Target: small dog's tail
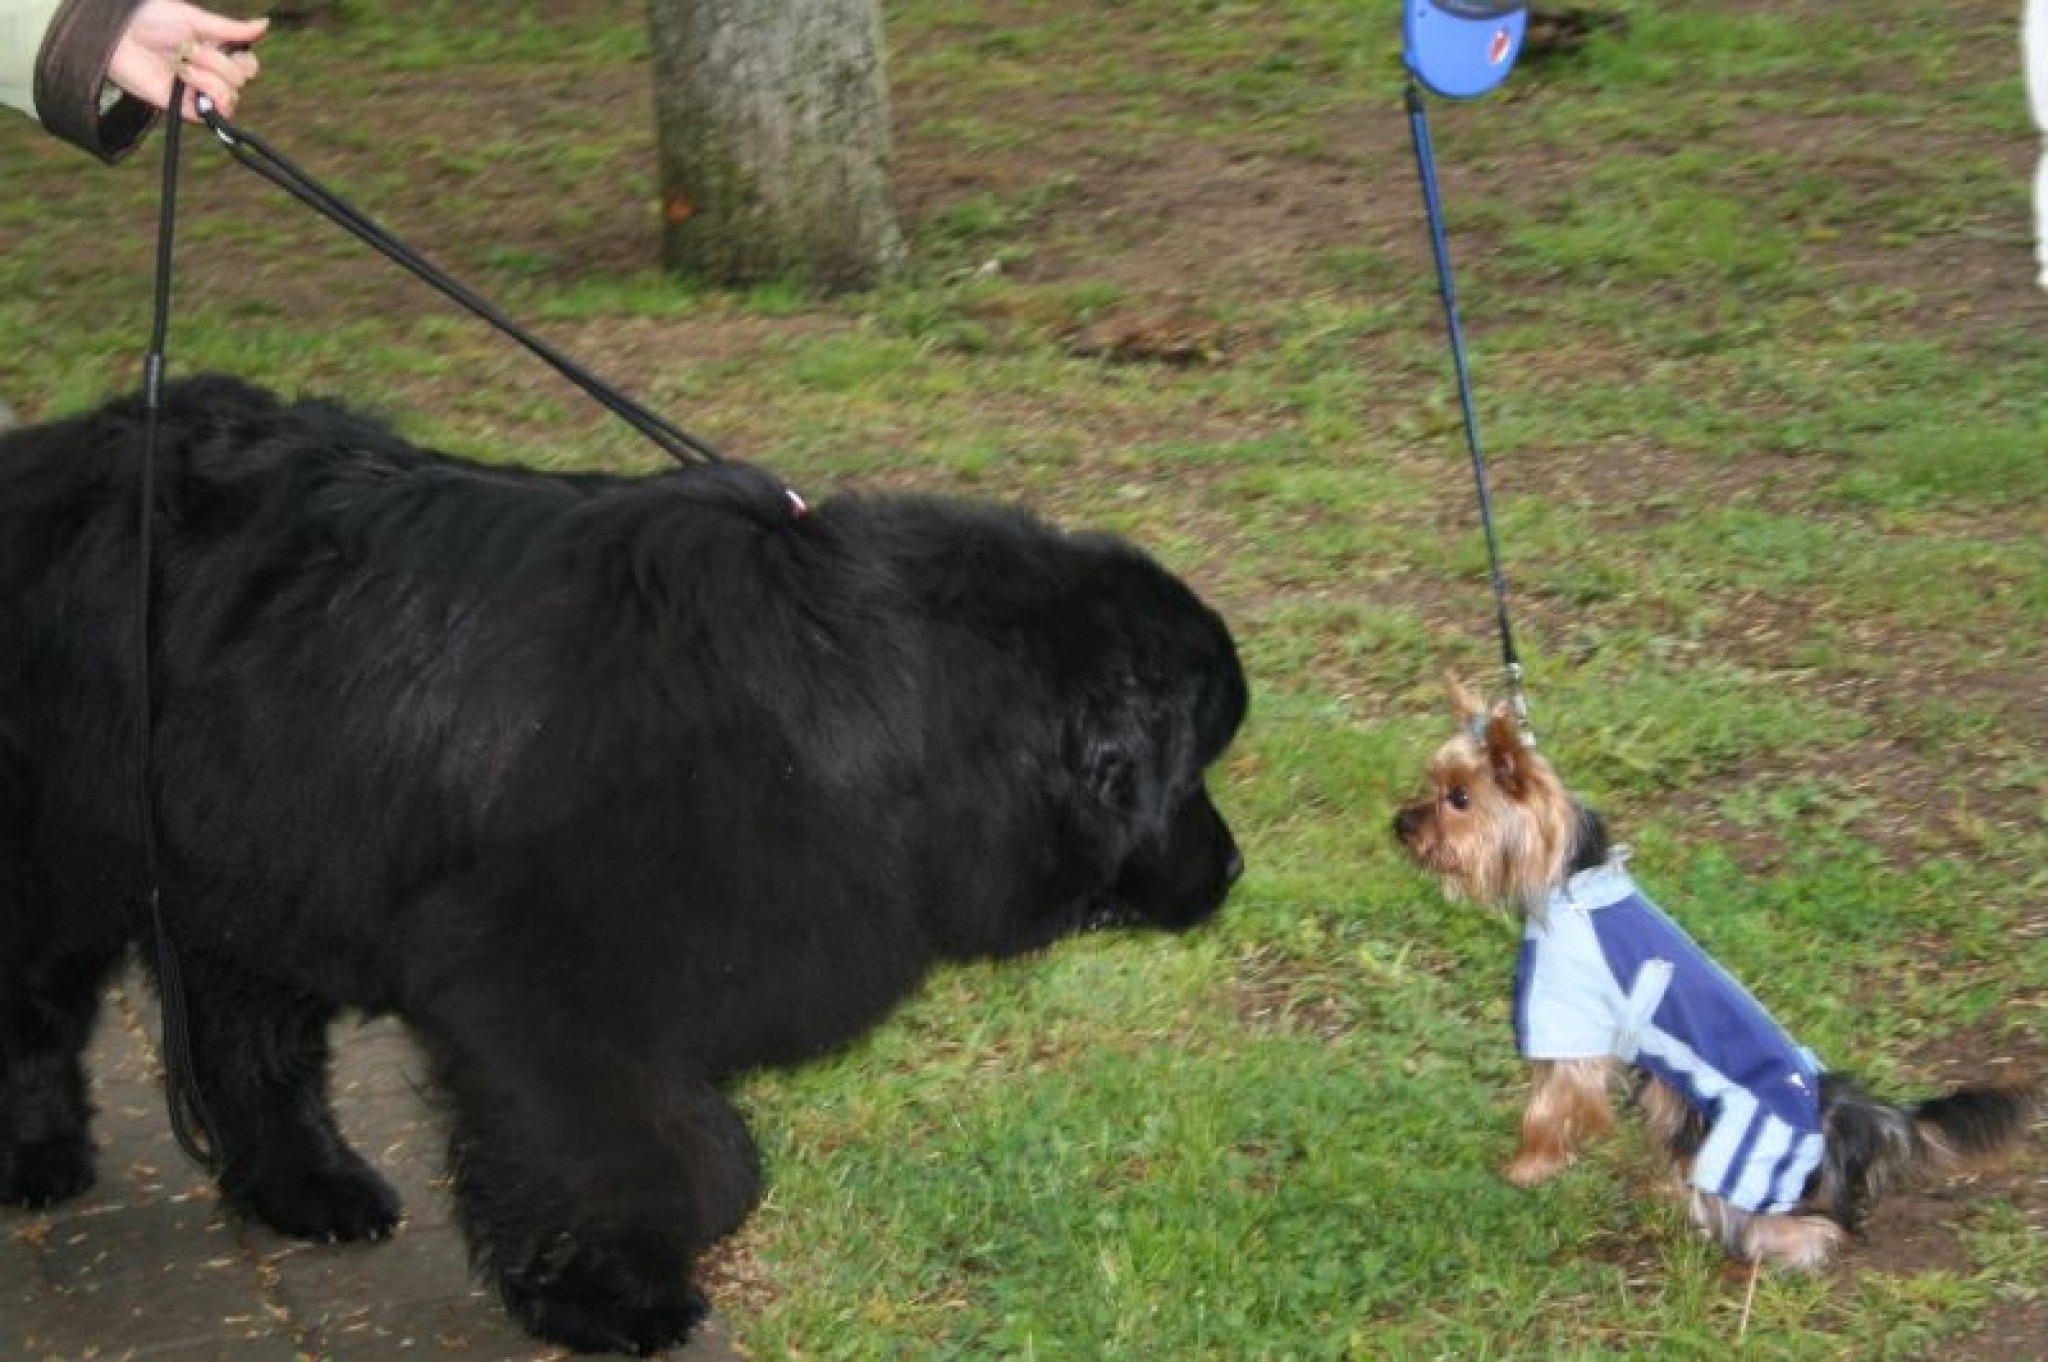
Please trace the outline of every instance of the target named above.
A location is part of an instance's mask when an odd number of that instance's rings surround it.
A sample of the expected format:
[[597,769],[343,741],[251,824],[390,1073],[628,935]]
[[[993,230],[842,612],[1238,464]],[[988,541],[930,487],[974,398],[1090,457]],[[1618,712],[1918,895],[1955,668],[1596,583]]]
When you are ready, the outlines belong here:
[[2030,1088],[1986,1087],[1963,1090],[1913,1105],[1907,1109],[1929,1145],[1937,1147],[1938,1157],[1953,1162],[1995,1154],[2013,1143],[2040,1108],[2039,1094]]
[[1922,1177],[1954,1171],[1970,1161],[1995,1155],[2016,1141],[2041,1107],[2039,1093],[2026,1087],[1972,1087],[1918,1103],[1895,1106],[1876,1101],[1845,1076],[1824,1075],[1822,1093],[1828,1151],[1808,1201],[1847,1229],[1857,1230],[1888,1191]]

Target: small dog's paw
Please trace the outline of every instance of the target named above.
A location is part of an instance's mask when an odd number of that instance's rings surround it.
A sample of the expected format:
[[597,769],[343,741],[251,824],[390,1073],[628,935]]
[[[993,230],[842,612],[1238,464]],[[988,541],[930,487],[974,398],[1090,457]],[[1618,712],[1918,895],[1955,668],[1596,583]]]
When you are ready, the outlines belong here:
[[1822,1215],[1764,1215],[1750,1220],[1741,1229],[1739,1255],[1752,1260],[1761,1259],[1781,1268],[1798,1272],[1815,1273],[1824,1269],[1847,1241],[1848,1231]]
[[1502,1168],[1502,1174],[1510,1183],[1523,1188],[1533,1187],[1551,1178],[1571,1163],[1570,1157],[1553,1154],[1519,1154]]
[[91,1187],[96,1179],[94,1153],[89,1139],[81,1133],[18,1145],[0,1154],[0,1203],[37,1210],[78,1196]]
[[310,1240],[336,1242],[387,1239],[399,1221],[401,1205],[398,1195],[382,1177],[365,1165],[352,1168],[312,1171],[290,1179],[277,1178],[228,1189],[234,1203],[281,1234]]
[[508,1310],[520,1324],[537,1337],[582,1352],[620,1352],[643,1356],[682,1344],[708,1314],[708,1303],[692,1288],[673,1301],[658,1303],[636,1303],[565,1294],[558,1284],[536,1289],[505,1278],[500,1287]]

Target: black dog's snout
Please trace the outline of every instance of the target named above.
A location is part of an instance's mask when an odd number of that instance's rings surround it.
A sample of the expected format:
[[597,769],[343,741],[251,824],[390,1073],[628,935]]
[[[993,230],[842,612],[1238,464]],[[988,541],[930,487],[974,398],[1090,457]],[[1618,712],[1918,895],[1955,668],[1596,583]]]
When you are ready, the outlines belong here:
[[1226,885],[1234,885],[1241,877],[1245,869],[1244,859],[1240,851],[1233,847],[1224,866],[1223,874]]

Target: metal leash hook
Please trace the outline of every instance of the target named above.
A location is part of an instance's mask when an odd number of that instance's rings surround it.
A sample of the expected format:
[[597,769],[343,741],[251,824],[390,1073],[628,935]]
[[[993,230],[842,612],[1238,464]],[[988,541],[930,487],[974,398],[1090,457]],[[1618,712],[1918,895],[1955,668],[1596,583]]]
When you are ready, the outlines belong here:
[[195,95],[195,107],[200,117],[208,126],[222,143],[232,149],[234,142],[224,117],[219,114],[216,106],[208,95],[201,93]]
[[1458,308],[1422,86],[1452,98],[1470,98],[1486,92],[1504,80],[1519,50],[1526,25],[1526,7],[1520,0],[1407,0],[1404,16],[1404,55],[1411,77],[1404,95],[1448,334],[1488,559],[1501,647],[1505,698],[1527,745],[1536,746],[1524,685],[1524,673],[1513,638],[1507,589]]

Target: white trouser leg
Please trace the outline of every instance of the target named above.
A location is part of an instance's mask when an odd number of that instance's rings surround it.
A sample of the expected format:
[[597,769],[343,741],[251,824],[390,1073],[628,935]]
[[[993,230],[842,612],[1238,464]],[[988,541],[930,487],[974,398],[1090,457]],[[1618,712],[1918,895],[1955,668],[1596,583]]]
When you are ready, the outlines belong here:
[[2034,196],[2036,253],[2041,286],[2048,290],[2048,0],[2027,0],[2023,21],[2023,44],[2028,93],[2034,121],[2043,138],[2043,146],[2035,177]]

